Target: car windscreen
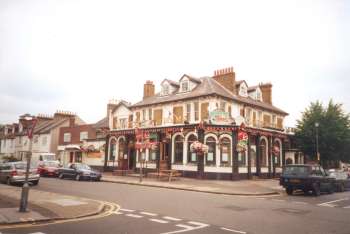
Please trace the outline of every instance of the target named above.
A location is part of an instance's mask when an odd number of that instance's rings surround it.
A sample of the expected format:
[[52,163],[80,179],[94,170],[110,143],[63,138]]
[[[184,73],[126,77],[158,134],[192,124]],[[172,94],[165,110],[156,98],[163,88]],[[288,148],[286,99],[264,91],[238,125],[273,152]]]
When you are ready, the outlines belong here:
[[285,167],[283,171],[283,174],[286,175],[293,175],[308,174],[309,170],[309,167],[299,166],[288,166],[290,167]]
[[88,165],[82,164],[78,164],[76,165],[78,169],[88,170],[92,170],[91,169]]

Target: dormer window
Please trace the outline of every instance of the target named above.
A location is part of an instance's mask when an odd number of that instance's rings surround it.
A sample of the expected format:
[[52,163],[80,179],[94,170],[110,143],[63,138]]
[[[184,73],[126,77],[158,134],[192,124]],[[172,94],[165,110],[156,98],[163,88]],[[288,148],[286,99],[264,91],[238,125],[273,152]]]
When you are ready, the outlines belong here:
[[239,95],[242,96],[247,97],[248,95],[247,88],[243,83],[241,86],[240,84]]
[[257,89],[256,94],[256,99],[260,101],[261,101],[261,93],[259,89]]
[[189,91],[189,81],[187,80],[185,80],[181,82],[181,90],[182,92],[186,92]]
[[169,85],[168,84],[164,84],[163,87],[163,95],[169,95]]

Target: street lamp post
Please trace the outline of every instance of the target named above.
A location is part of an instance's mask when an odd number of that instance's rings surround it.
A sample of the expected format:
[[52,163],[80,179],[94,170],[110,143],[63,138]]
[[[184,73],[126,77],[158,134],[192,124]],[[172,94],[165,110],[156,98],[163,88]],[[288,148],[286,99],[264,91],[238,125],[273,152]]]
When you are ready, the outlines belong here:
[[319,151],[318,146],[318,131],[319,123],[317,122],[315,122],[316,134],[316,154],[318,162],[320,163]]
[[27,161],[25,177],[25,181],[23,185],[21,195],[19,212],[26,212],[27,210],[29,191],[29,187],[28,180],[30,167],[32,150],[32,141],[33,131],[36,124],[36,120],[34,117],[30,116],[26,116],[24,120],[27,125],[27,135],[29,140],[29,144],[28,151],[26,155],[27,157]]

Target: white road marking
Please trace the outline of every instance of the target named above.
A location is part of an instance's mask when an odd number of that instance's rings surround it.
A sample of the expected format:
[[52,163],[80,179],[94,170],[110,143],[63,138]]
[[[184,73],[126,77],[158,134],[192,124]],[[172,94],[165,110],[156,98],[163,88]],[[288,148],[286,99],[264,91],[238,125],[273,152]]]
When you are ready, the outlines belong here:
[[175,221],[180,221],[183,219],[180,219],[168,216],[164,216],[163,218],[168,220]]
[[130,212],[134,212],[136,210],[124,209],[120,208],[122,209],[118,209],[121,211]]
[[350,206],[345,206],[347,207],[342,207],[346,209],[350,208]]
[[[33,233],[28,233],[31,234],[46,234],[41,232],[40,232],[37,232]],[[1,234],[1,233],[0,232],[0,234]]]
[[124,213],[116,211],[111,213],[114,213],[112,214],[122,215]]
[[144,212],[140,212],[140,214],[151,216],[156,216],[158,215],[154,213]]
[[235,230],[222,227],[221,228],[221,229],[227,231],[236,233],[245,234],[247,233],[243,231],[241,231]]
[[174,225],[181,228],[184,228],[182,229],[170,232],[162,233],[163,234],[168,234],[179,233],[191,231],[204,228],[209,226],[209,224],[207,224],[196,222],[191,221],[187,223],[194,225],[196,225],[197,226],[192,226],[181,224]]
[[277,199],[272,199],[270,200],[281,202],[285,202],[285,200]]
[[141,218],[144,216],[132,214],[126,214],[126,216],[136,218]]
[[318,206],[332,207],[336,207],[336,205],[332,205],[332,203],[337,203],[335,202],[347,200],[350,198],[342,198],[344,199],[340,199],[336,200],[323,203],[318,204]]
[[159,219],[149,219],[150,221],[160,223],[164,223],[162,224],[166,223],[170,223],[168,221]]

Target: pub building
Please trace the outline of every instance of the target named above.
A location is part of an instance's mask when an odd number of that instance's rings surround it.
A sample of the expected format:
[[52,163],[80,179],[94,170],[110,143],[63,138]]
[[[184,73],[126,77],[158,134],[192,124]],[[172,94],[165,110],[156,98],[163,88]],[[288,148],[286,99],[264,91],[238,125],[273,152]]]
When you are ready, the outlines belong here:
[[[280,173],[286,159],[286,152],[290,143],[290,135],[284,131],[283,120],[288,114],[272,104],[272,83],[263,83],[249,87],[246,81],[236,81],[235,73],[232,67],[215,71],[213,76],[197,78],[185,74],[176,82],[165,78],[161,83],[161,91],[155,94],[155,86],[152,81],[146,81],[142,100],[134,104],[123,101],[114,101],[109,103],[107,107],[108,124],[110,130],[106,137],[105,170],[139,171],[142,163],[143,171],[154,172],[160,169],[174,169],[182,173],[185,177],[234,180],[241,179],[250,179],[254,177],[269,178],[276,176]],[[207,151],[203,153],[191,150],[191,145],[195,142],[207,145]]]

